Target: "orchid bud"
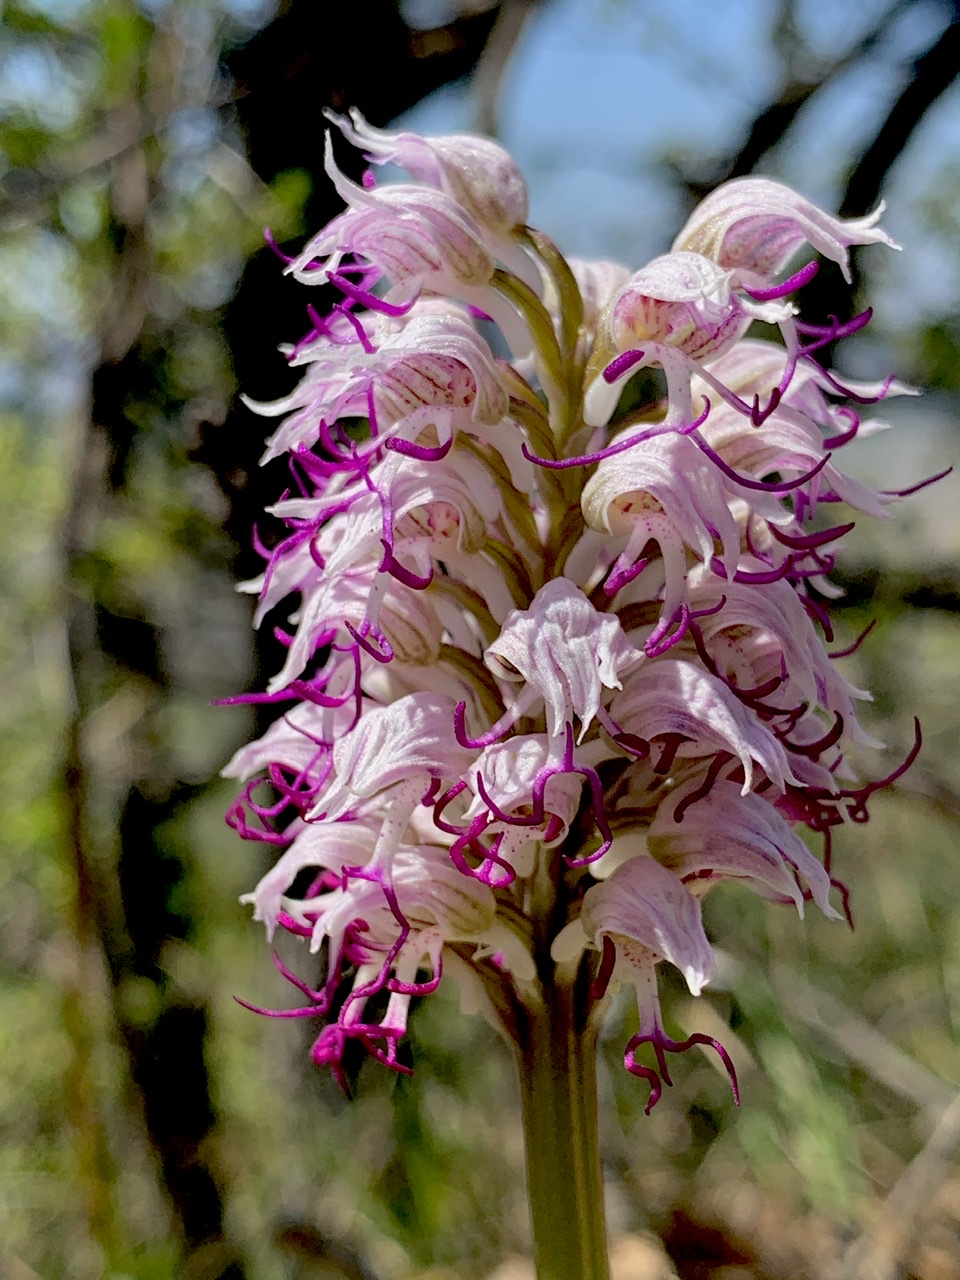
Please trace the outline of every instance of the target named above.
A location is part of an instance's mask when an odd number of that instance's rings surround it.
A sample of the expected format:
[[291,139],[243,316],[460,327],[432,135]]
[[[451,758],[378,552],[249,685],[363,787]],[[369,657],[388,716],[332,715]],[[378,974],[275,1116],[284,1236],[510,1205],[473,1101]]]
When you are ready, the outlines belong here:
[[866,217],[844,220],[826,213],[782,184],[768,179],[747,177],[727,182],[699,204],[674,242],[673,251],[692,251],[711,259],[724,269],[743,271],[759,282],[770,280],[805,243],[840,266],[846,281],[850,282],[848,249],[852,246],[879,243],[899,248],[876,224],[885,209],[883,203]]
[[437,137],[423,137],[409,132],[391,133],[369,126],[357,110],[352,109],[348,120],[330,113],[329,117],[351,143],[363,149],[368,159],[378,164],[391,163],[406,169],[417,181],[442,190],[471,215],[478,225],[496,236],[505,236],[527,221],[528,206],[526,184],[516,164],[506,150],[494,141],[476,135],[462,134]]

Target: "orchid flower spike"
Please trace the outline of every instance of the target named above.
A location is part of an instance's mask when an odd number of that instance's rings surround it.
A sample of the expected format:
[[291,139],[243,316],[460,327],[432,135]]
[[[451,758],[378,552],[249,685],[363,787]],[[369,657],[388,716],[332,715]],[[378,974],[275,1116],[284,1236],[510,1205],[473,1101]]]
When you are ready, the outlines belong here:
[[[625,1067],[650,1087],[649,1108],[672,1080],[669,1056],[697,1044],[716,1052],[738,1088],[723,1044],[699,1034],[670,1036],[656,986],[659,966],[674,965],[696,997],[716,969],[700,915],[703,894],[723,879],[802,912],[809,901],[829,920],[848,910],[848,890],[831,864],[833,827],[866,820],[869,797],[911,763],[920,745],[880,783],[855,778],[848,748],[874,745],[855,714],[866,694],[848,682],[828,649],[830,573],[854,516],[888,516],[895,494],[874,492],[846,474],[837,455],[845,444],[883,425],[868,406],[907,389],[892,381],[849,384],[817,362],[818,351],[869,319],[818,328],[800,318],[813,263],[782,280],[792,256],[813,250],[848,271],[852,245],[892,243],[873,215],[844,221],[764,177],[729,182],[701,202],[667,253],[642,266],[566,260],[545,235],[527,226],[527,187],[514,161],[497,142],[463,135],[433,138],[372,128],[356,111],[329,119],[372,163],[401,165],[412,182],[353,184],[337,167],[328,137],[325,168],[347,208],[310,239],[287,269],[304,284],[332,283],[339,298],[285,354],[301,379],[283,399],[253,408],[278,420],[264,459],[288,455],[294,485],[271,509],[263,541],[257,622],[272,624],[287,656],[265,692],[230,700],[276,704],[277,720],[226,767],[244,788],[227,817],[242,837],[275,846],[277,861],[246,899],[269,935],[288,933],[325,958],[318,990],[279,963],[307,1003],[275,1014],[319,1021],[311,1057],[344,1081],[343,1053],[354,1044],[391,1070],[409,1069],[399,1052],[412,996],[429,996],[446,973],[514,1039],[562,1004],[579,1028],[596,1030],[608,990],[624,983],[635,992],[640,1027],[625,1048]],[[645,404],[622,394],[636,372],[658,369]],[[766,321],[778,340],[746,337],[753,320]],[[823,521],[824,503],[850,509]]]

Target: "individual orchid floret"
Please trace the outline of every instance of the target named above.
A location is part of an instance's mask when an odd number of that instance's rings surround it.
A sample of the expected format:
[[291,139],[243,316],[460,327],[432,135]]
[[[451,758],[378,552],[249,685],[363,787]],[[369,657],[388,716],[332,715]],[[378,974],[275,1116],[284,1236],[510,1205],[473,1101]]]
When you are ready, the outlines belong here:
[[698,896],[721,880],[735,880],[746,884],[762,896],[794,904],[802,917],[805,899],[811,898],[829,920],[842,918],[829,902],[831,883],[829,873],[766,797],[755,794],[745,796],[727,782],[719,782],[704,795],[701,780],[693,779],[663,802],[647,836],[648,851],[678,876]]
[[[462,867],[465,851],[471,849],[485,859],[479,874],[496,884],[509,883],[514,875],[528,876],[534,872],[538,844],[548,849],[566,838],[580,806],[584,777],[591,778],[590,769],[577,769],[566,751],[559,751],[557,741],[542,734],[516,735],[486,747],[468,773],[466,781],[458,783],[438,800],[436,822],[441,829],[458,837],[450,853]],[[463,796],[469,797],[458,825],[451,825],[450,802]],[[495,847],[479,841],[495,841]]]
[[[331,989],[348,963],[356,967],[353,982],[335,1021],[322,1030],[310,1055],[318,1065],[327,1065],[342,1080],[341,1058],[347,1041],[357,1039],[385,1065],[405,1071],[396,1061],[396,1046],[405,1033],[411,997],[435,990],[442,973],[442,950],[445,942],[482,942],[500,936],[492,893],[486,886],[458,875],[445,858],[443,850],[429,846],[401,847],[394,860],[388,885],[363,867],[346,873],[341,886],[297,900],[283,898],[292,929],[307,931],[312,951],[318,951],[324,939],[329,939],[331,961],[327,988],[316,994],[316,1003],[299,1011],[303,1016],[326,1015],[333,995]],[[367,1001],[383,990],[390,992],[386,1011],[379,1023],[366,1022]],[[433,973],[429,979],[417,980],[425,963]]]
[[[883,423],[862,424],[858,413],[850,407],[830,404],[823,393],[827,377],[812,363],[803,362],[784,380],[786,358],[783,349],[772,343],[745,339],[710,365],[711,383],[695,376],[692,383],[693,394],[709,395],[717,379],[746,403],[766,395],[771,386],[786,383],[776,408],[757,425],[728,403],[719,402],[713,409],[699,434],[733,471],[755,481],[778,471],[814,474],[803,488],[803,502],[796,506],[797,490],[786,491],[801,520],[813,514],[821,497],[842,501],[857,510],[877,518],[885,518],[891,497],[877,494],[861,482],[841,471],[832,458],[836,451],[858,434],[882,429]],[[858,389],[862,399],[873,399],[910,392],[899,383],[864,385]]]
[[[248,784],[228,813],[227,821],[245,838],[283,847],[292,839],[289,830],[281,830],[281,820],[292,815],[301,815],[311,809],[327,783],[333,767],[332,752],[334,741],[357,721],[358,709],[347,699],[330,698],[328,707],[320,707],[311,702],[303,702],[289,710],[271,725],[262,737],[237,751],[222,772],[223,776],[243,780]],[[253,798],[267,787],[273,790],[273,798],[268,801]],[[253,825],[249,820],[249,813],[257,820]]]
[[365,865],[372,855],[381,824],[374,816],[367,816],[329,823],[298,822],[289,829],[290,843],[273,867],[263,876],[252,893],[243,896],[240,901],[254,905],[254,919],[265,924],[268,940],[272,940],[283,915],[289,915],[289,905],[285,897],[299,874],[307,870],[314,870],[314,884],[324,884],[323,873],[330,873],[330,882],[326,887],[340,883],[345,868]]
[[644,965],[665,960],[680,970],[692,994],[697,996],[715,975],[716,967],[712,949],[703,929],[699,904],[680,879],[650,856],[638,856],[617,867],[609,878],[587,891],[581,908],[580,925],[590,945],[602,950],[605,936],[612,940],[624,959]]
[[657,258],[626,281],[608,304],[598,327],[597,342],[590,362],[591,378],[585,400],[585,418],[590,423],[601,424],[609,418],[624,380],[638,369],[660,364],[667,379],[668,397],[666,424],[677,426],[694,418],[689,391],[690,372],[727,350],[741,337],[753,319],[780,326],[786,335],[792,334],[790,322],[795,310],[790,304],[775,300],[762,301],[737,291],[736,275],[696,252],[677,251]]
[[514,610],[507,618],[500,636],[483,655],[490,670],[504,682],[523,682],[523,687],[509,708],[498,734],[542,699],[545,705],[549,737],[559,737],[575,717],[580,721],[580,743],[595,717],[602,713],[603,689],[621,689],[620,674],[641,660],[641,655],[625,637],[617,617],[596,611],[581,590],[566,578],[555,579],[540,589],[527,610]]
[[605,324],[614,350],[623,351],[649,343],[673,347],[696,359],[714,355],[728,345],[743,328],[746,318],[734,303],[731,292],[731,273],[698,253],[676,252],[654,259],[648,266],[633,275],[620,290],[611,304]]
[[[402,549],[415,559],[419,577],[429,577],[431,558],[443,559],[447,554],[476,552],[485,544],[489,527],[502,513],[501,494],[494,477],[472,452],[453,450],[441,459],[428,461],[412,458],[402,464],[395,458],[349,490],[347,509],[326,527],[329,532],[317,542],[323,554],[325,575],[333,576],[359,566],[378,554],[383,555],[383,571],[390,571]],[[326,495],[319,498],[299,497],[286,499],[270,510],[282,519],[320,528],[330,499]]]
[[[475,424],[497,424],[506,415],[508,400],[488,345],[467,319],[454,311],[441,315],[427,307],[411,312],[402,323],[394,318],[381,341],[375,342],[384,317],[354,321],[366,343],[329,342],[323,335],[290,358],[293,365],[307,365],[305,376],[293,394],[268,404],[246,403],[267,416],[289,415],[270,439],[263,463],[281,454],[311,447],[321,438],[326,424],[348,416],[368,417],[371,425],[371,447],[386,447],[414,452],[416,447],[447,447],[453,427],[475,428]],[[434,440],[421,440],[432,429]],[[365,326],[373,326],[369,337]]]
[[772,279],[804,244],[810,244],[817,252],[839,264],[848,283],[850,279],[848,248],[878,242],[897,249],[893,240],[876,225],[885,207],[882,202],[870,216],[844,220],[826,213],[784,185],[766,178],[748,177],[727,182],[701,202],[675,240],[673,250],[700,253],[726,268],[738,271],[744,283],[761,285]]
[[[459,777],[471,763],[474,753],[458,744],[454,731],[455,705],[449,697],[424,691],[402,697],[388,706],[372,708],[349,734],[339,739],[333,750],[334,779],[308,818],[330,821],[363,807],[363,802],[376,799],[381,805],[385,796],[402,796],[403,823],[432,785]],[[389,819],[393,829],[400,821],[395,814]]]
[[413,313],[400,332],[383,343],[378,353],[380,360],[365,361],[362,368],[377,372],[380,365],[385,366],[377,379],[378,420],[381,427],[422,407],[447,404],[456,409],[468,409],[471,424],[497,424],[507,413],[508,398],[488,344],[466,317],[448,307],[444,315],[430,308],[421,313]]
[[[365,942],[387,951],[403,928],[420,929],[438,928],[445,941],[459,941],[482,936],[494,923],[495,906],[490,888],[459,874],[450,863],[443,848],[426,845],[413,846],[400,845],[391,868],[388,896],[383,891],[385,886],[376,875],[366,875],[367,866],[357,863],[356,874],[347,873],[340,888],[299,899],[284,898],[284,906],[294,920],[311,926],[311,951],[318,951],[325,936],[339,942],[355,919],[367,921]],[[399,907],[401,920],[397,918],[391,900]]]
[[751,319],[731,289],[732,274],[699,254],[685,252],[661,256],[626,281],[608,305],[601,320],[591,367],[594,371],[584,400],[585,421],[596,426],[606,422],[615,408],[624,380],[640,369],[657,363],[663,368],[668,384],[667,423],[673,427],[691,423],[696,417],[689,388],[691,360],[702,360],[720,353],[741,335]]
[[417,181],[442,190],[465,209],[481,228],[488,229],[495,237],[505,237],[527,222],[528,205],[526,184],[514,160],[502,146],[487,138],[466,134],[426,137],[409,132],[392,133],[369,126],[357,109],[351,109],[348,119],[327,113],[346,138],[365,152],[367,158],[376,164],[391,163],[406,169]]
[[611,703],[610,714],[624,734],[629,735],[630,749],[644,756],[659,748],[654,772],[668,773],[675,760],[723,756],[725,760],[738,759],[743,773],[742,795],[746,795],[755,784],[754,769],[758,765],[766,779],[782,791],[794,779],[785,750],[773,733],[719,680],[692,662],[660,657],[644,664],[626,676],[624,687]]
[[339,711],[340,725],[327,725],[329,735],[326,741],[318,740],[318,709],[310,703],[301,703],[281,716],[271,724],[262,737],[240,748],[221,772],[223,777],[245,780],[264,770],[272,763],[307,776],[316,768],[317,761],[330,751],[334,737],[348,725],[349,711]]
[[729,577],[734,572],[740,556],[741,532],[732,514],[720,473],[686,436],[669,433],[643,442],[623,453],[603,458],[582,493],[582,509],[588,526],[619,538],[626,537],[626,544],[615,558],[603,587],[611,598],[650,565],[649,546],[655,545],[662,560],[663,602],[659,622],[643,646],[650,656],[682,638],[688,613],[687,548],[706,563],[712,562],[719,538],[723,564]]
[[[606,880],[586,891],[579,918],[558,935],[551,951],[558,962],[571,959],[585,943],[602,951],[601,969],[593,988],[598,996],[612,984],[630,983],[635,989],[641,1026],[626,1048],[625,1063],[629,1071],[648,1081],[651,1090],[646,1109],[648,1114],[661,1096],[662,1084],[672,1084],[665,1053],[681,1052],[698,1043],[714,1047],[728,1071],[735,1097],[737,1093],[736,1075],[725,1049],[712,1038],[696,1034],[681,1042],[674,1041],[664,1032],[657,991],[656,965],[665,960],[680,970],[692,994],[696,997],[716,973],[715,958],[702,926],[699,904],[680,879],[650,856],[638,855],[619,865]],[[653,1049],[658,1069],[639,1065],[634,1055],[647,1042]]]
[[[285,666],[268,684],[269,695],[280,695],[291,687],[303,697],[318,695],[335,698],[358,697],[361,668],[370,661],[386,661],[397,655],[404,661],[426,664],[436,659],[441,641],[441,625],[430,603],[419,594],[401,591],[394,578],[379,572],[377,560],[332,578],[325,578],[304,545],[296,555],[280,561],[268,584],[258,612],[262,616],[292,591],[302,591],[304,598],[296,617],[296,635],[288,639]],[[305,680],[305,668],[329,644],[330,652],[321,674]]]
[[854,703],[870,696],[847,682],[825,650],[812,620],[795,589],[784,579],[764,584],[761,592],[747,582],[725,582],[709,572],[696,575],[691,587],[691,597],[697,617],[691,626],[701,662],[745,703],[773,715],[776,707],[794,708],[801,703],[843,717],[846,729],[857,741],[865,741],[858,726]]
[[[369,191],[349,181],[336,166],[328,135],[325,153],[325,169],[349,208],[312,239],[288,268],[302,283],[315,284],[331,279],[348,295],[376,309],[403,309],[426,287],[441,293],[487,285],[493,276],[494,263],[470,214],[443,192],[421,187],[392,187]],[[347,277],[351,269],[343,260],[350,255],[375,268],[393,286],[381,304],[367,288],[351,284]]]

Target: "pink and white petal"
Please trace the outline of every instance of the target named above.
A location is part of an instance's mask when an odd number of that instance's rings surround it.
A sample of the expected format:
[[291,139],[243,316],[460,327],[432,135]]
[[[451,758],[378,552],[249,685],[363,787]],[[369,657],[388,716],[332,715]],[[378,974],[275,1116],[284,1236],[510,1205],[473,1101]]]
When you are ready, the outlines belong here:
[[468,134],[427,137],[408,132],[392,133],[369,126],[357,109],[351,109],[349,121],[332,113],[326,113],[348,140],[365,151],[368,159],[376,163],[393,163],[408,170],[418,181],[440,188],[464,207],[478,223],[496,235],[505,236],[526,222],[528,209],[526,184],[514,160],[504,148],[490,139]]
[[716,966],[712,949],[703,929],[699,903],[676,875],[649,856],[641,855],[622,864],[603,882],[590,888],[584,896],[580,919],[585,933],[594,946],[600,947],[604,936],[612,937],[620,950],[623,946],[622,939],[646,949],[657,959],[665,959],[681,971],[692,993],[696,995],[715,976]]
[[776,738],[721,681],[690,661],[661,657],[649,661],[626,677],[623,691],[616,696],[609,710],[624,731],[647,740],[657,735],[679,734],[690,740],[681,745],[677,754],[682,758],[725,751],[739,758],[744,770],[743,796],[752,789],[755,763],[781,791],[795,779],[786,753]]
[[856,219],[841,219],[828,214],[786,186],[770,179],[747,177],[724,183],[699,204],[674,242],[674,251],[693,251],[707,256],[724,268],[747,272],[766,281],[782,269],[805,242],[841,267],[845,280],[850,281],[848,247],[876,242],[899,248],[876,224],[884,209],[882,202],[872,214]]
[[754,794],[742,796],[730,784],[718,783],[707,797],[687,807],[679,824],[674,818],[677,796],[667,797],[649,831],[649,849],[683,878],[701,877],[712,870],[717,878],[742,878],[756,882],[762,892],[779,892],[796,903],[799,913],[803,915],[803,896],[797,882],[806,887],[817,906],[830,919],[842,918],[829,902],[830,875],[797,834],[766,799]]
[[548,582],[536,595],[528,610],[515,610],[507,617],[500,636],[485,652],[484,659],[489,669],[504,680],[524,680],[545,699],[549,736],[558,737],[575,714],[581,722],[581,741],[598,710],[603,689],[620,688],[619,674],[642,659],[638,650],[627,640],[616,616],[598,612],[578,587],[564,577]]

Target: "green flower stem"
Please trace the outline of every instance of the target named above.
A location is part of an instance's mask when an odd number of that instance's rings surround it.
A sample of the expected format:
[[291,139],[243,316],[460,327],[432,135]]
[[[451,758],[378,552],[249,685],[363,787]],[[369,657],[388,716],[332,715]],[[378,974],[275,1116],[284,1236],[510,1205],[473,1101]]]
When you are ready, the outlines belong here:
[[577,283],[569,265],[552,241],[543,233],[531,227],[524,227],[517,232],[519,241],[531,248],[544,264],[551,276],[557,293],[558,308],[561,319],[561,337],[565,354],[572,356],[575,352],[584,315],[583,303]]
[[597,1031],[578,1017],[575,986],[558,984],[545,988],[543,1004],[530,1012],[520,1028],[518,1052],[528,1186],[537,1280],[609,1280],[597,1116],[596,1065]]

